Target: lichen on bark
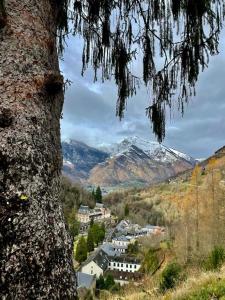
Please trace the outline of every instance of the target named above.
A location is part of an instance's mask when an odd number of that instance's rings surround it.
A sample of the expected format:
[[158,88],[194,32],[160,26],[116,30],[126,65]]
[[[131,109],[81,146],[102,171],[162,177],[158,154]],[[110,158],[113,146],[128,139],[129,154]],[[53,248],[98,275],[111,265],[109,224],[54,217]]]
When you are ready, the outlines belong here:
[[[62,77],[59,70],[56,36],[57,25],[55,19],[56,9],[49,0],[29,0],[25,1],[7,0],[4,5],[8,24],[0,32],[0,141],[0,284],[0,299],[76,299],[76,279],[72,264],[72,242],[66,231],[62,209],[59,202],[59,190],[61,163],[60,128],[60,119],[63,102]],[[49,80],[49,74],[54,74],[54,80]]]

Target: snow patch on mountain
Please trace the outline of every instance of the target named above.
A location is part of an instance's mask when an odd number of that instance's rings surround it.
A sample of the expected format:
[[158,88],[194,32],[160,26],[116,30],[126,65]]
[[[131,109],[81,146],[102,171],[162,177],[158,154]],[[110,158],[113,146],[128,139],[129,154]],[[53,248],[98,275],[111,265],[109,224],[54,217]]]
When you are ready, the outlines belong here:
[[165,163],[172,163],[178,160],[179,159],[183,159],[189,162],[194,165],[196,161],[195,159],[188,155],[168,147],[157,142],[152,141],[148,141],[139,137],[135,136],[134,137],[130,137],[126,138],[119,143],[115,143],[110,146],[101,147],[101,149],[110,154],[111,157],[117,157],[125,153],[130,152],[130,149],[137,147],[137,148],[142,150],[146,155],[157,161]]

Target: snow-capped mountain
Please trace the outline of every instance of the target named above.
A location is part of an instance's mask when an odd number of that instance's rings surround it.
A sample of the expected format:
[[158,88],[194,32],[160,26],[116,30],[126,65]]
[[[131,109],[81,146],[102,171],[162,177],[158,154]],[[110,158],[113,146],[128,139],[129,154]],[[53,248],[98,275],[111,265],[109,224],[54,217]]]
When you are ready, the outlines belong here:
[[64,174],[68,173],[75,181],[79,181],[87,185],[99,185],[106,188],[118,186],[122,187],[143,186],[162,181],[167,179],[193,167],[196,162],[192,157],[173,149],[167,147],[156,142],[148,141],[138,137],[131,137],[123,140],[119,143],[96,149],[88,146],[83,143],[75,141],[69,141],[62,143],[64,158]]
[[105,147],[101,147],[102,150],[110,154],[111,156],[123,154],[121,153],[128,151],[130,147],[135,146],[140,149],[155,160],[157,161],[164,162],[171,162],[175,161],[179,158],[181,158],[194,164],[197,163],[195,159],[188,155],[178,151],[171,148],[169,148],[157,142],[152,141],[148,141],[139,137],[136,136],[132,137],[126,138],[119,143],[112,144],[111,146]]

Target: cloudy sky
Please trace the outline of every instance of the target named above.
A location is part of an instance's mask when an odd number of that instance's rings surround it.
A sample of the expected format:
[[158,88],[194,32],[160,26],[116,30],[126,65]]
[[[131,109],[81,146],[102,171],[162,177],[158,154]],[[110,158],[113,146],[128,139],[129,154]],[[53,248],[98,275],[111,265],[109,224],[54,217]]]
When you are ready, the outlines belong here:
[[[145,109],[149,104],[149,95],[144,87],[140,89],[135,97],[129,100],[127,109],[125,113],[125,117],[121,122],[115,116],[117,93],[116,87],[113,82],[107,82],[103,84],[101,82],[93,83],[93,74],[91,70],[86,72],[84,77],[81,76],[81,63],[82,41],[76,38],[71,37],[67,42],[67,46],[61,66],[65,78],[71,80],[73,84],[66,90],[63,118],[61,126],[62,130],[62,140],[70,138],[82,141],[92,146],[97,146],[111,143],[121,141],[123,138],[136,135],[149,140],[155,140],[150,123],[145,114]],[[184,117],[181,116],[175,109],[167,119],[167,131],[166,138],[163,143],[168,146],[186,153],[198,158],[206,157],[225,144],[225,41],[221,38],[220,53],[218,56],[211,58],[209,68],[202,73],[196,90],[198,95],[187,105]]]

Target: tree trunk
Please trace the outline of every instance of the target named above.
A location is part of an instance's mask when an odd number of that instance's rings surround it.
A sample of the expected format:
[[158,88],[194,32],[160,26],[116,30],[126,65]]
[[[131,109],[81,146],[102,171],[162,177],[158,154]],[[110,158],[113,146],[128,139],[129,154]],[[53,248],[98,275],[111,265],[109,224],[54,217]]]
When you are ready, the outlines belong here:
[[66,230],[61,206],[59,202],[59,191],[61,163],[60,128],[60,118],[63,102],[63,79],[59,71],[58,58],[56,48],[56,17],[57,11],[56,0],[5,0],[5,13],[0,2],[0,129],[0,299],[76,299],[76,280],[72,265],[72,244]]

